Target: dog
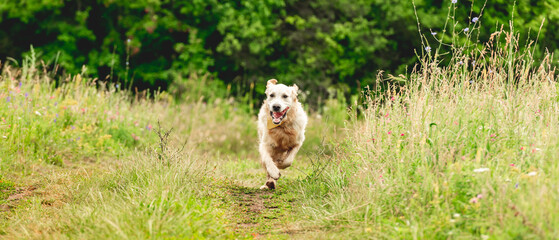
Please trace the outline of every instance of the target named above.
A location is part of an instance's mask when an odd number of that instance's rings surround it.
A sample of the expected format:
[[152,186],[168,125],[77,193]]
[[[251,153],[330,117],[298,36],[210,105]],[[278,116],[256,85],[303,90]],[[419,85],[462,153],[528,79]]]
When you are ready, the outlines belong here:
[[259,189],[276,189],[277,181],[281,175],[279,170],[289,167],[293,163],[295,156],[300,149],[305,139],[305,130],[308,120],[307,116],[301,104],[297,98],[299,89],[297,85],[289,86],[282,84],[277,84],[277,79],[269,79],[267,83],[265,92],[267,96],[262,105],[259,112],[258,117],[259,152],[261,156],[261,161],[263,166],[267,173],[267,182]]

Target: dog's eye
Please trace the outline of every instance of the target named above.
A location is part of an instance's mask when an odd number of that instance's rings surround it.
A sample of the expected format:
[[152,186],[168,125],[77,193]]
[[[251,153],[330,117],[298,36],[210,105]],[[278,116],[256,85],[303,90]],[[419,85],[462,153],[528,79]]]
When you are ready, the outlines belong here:
[[286,95],[281,96],[284,98],[285,98],[289,97]]
[[274,98],[275,96],[275,94],[270,94],[270,98]]

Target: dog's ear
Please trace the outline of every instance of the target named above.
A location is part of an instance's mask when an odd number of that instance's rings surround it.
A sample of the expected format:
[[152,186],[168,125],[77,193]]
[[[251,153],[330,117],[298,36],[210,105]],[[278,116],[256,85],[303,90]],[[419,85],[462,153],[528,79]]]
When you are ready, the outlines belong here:
[[267,88],[271,86],[272,85],[273,85],[277,84],[277,80],[275,79],[271,79],[267,81],[267,87],[266,85]]
[[296,98],[298,96],[298,92],[299,88],[295,83],[292,87],[293,87],[293,93]]

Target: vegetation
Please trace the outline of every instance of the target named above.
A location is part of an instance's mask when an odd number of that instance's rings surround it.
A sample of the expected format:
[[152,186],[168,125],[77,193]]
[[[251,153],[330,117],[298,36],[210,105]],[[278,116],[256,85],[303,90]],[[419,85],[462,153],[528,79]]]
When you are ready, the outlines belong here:
[[[313,95],[326,97],[315,91],[300,95],[310,117],[305,142],[293,166],[283,172],[276,190],[259,190],[266,176],[259,163],[254,110],[262,99],[252,97],[264,87],[258,83],[248,86],[248,94],[238,94],[235,83],[228,86],[211,74],[188,74],[177,76],[180,81],[167,91],[139,92],[130,90],[130,83],[100,81],[86,68],[76,75],[59,75],[56,69],[39,61],[40,55],[33,47],[21,63],[12,60],[3,64],[0,76],[0,213],[0,237],[10,239],[78,238],[83,239],[142,239],[151,238],[204,239],[302,238],[409,239],[511,239],[522,238],[551,239],[559,234],[559,194],[556,190],[559,170],[556,154],[559,150],[559,91],[552,52],[538,55],[535,43],[524,46],[514,26],[491,33],[487,42],[477,43],[477,34],[483,35],[478,20],[472,20],[467,32],[456,24],[446,41],[439,30],[440,41],[431,42],[431,29],[420,38],[422,54],[418,53],[418,65],[406,74],[396,75],[378,72],[374,82],[364,87],[359,99],[354,95],[348,104],[339,89],[321,101],[320,109],[312,109],[305,101]],[[105,2],[108,9],[121,3]],[[427,24],[419,24],[420,32],[425,31]],[[455,15],[451,6],[448,20]]]
[[[321,105],[326,96],[341,91],[346,94],[358,95],[362,87],[375,82],[378,69],[395,75],[409,73],[417,61],[416,50],[420,56],[424,45],[432,45],[442,41],[445,52],[467,43],[475,45],[488,40],[503,25],[509,30],[509,21],[514,20],[514,29],[524,35],[519,44],[521,50],[527,46],[525,39],[539,40],[534,53],[542,56],[547,49],[557,54],[559,35],[559,2],[555,0],[537,1],[517,0],[514,7],[509,1],[433,1],[427,0],[407,1],[352,0],[334,1],[319,0],[307,1],[281,0],[253,1],[171,1],[165,0],[141,1],[83,0],[77,1],[44,0],[40,1],[7,1],[0,6],[0,58],[4,60],[8,57],[19,59],[22,53],[28,54],[30,45],[34,46],[41,59],[58,74],[81,74],[120,83],[125,88],[175,89],[174,84],[180,85],[193,74],[198,75],[210,74],[223,91],[231,84],[230,90],[238,97],[248,95],[259,99],[265,80],[275,78],[296,83],[304,89],[313,90],[306,102],[314,107]],[[417,37],[417,23],[414,8],[421,22],[421,34],[428,36],[422,40]],[[463,33],[479,25],[485,30],[470,36]]]

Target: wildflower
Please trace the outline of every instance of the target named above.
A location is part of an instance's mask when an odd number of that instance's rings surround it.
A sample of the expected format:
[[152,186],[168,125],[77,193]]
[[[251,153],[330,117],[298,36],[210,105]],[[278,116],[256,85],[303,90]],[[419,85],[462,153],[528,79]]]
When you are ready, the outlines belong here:
[[389,131],[388,130],[388,134],[391,134],[393,132]]
[[130,44],[131,40],[132,39],[127,39],[127,43]]
[[431,49],[431,48],[432,47],[428,46],[424,48],[426,49],[425,50],[429,52]]
[[536,176],[537,174],[537,172],[533,171],[531,172],[530,172],[526,175],[529,176]]
[[490,137],[493,138],[497,136],[495,134],[491,134]]
[[526,148],[522,147],[521,146],[520,150],[524,150]]
[[455,218],[459,218],[461,215],[457,213],[454,213],[453,216]]
[[10,102],[10,98],[9,95],[6,99],[6,102]]
[[459,61],[458,64],[459,65],[463,65],[464,64],[463,61]]
[[437,32],[431,32],[431,35],[435,36],[436,34],[437,36]]
[[487,168],[480,168],[472,170],[477,173],[489,171],[491,169]]
[[518,188],[519,187],[519,183],[518,182],[515,184],[515,188]]
[[56,102],[55,101],[54,106],[57,106],[58,102]]
[[35,114],[39,116],[43,116],[42,115],[39,111],[35,111]]
[[476,195],[475,197],[471,198],[469,202],[473,204],[478,203],[480,199],[481,200],[484,196],[481,194]]
[[457,3],[457,0],[451,0],[452,3],[455,4]]
[[146,129],[151,131],[152,129],[152,125],[150,124],[149,123],[146,127]]
[[516,166],[514,165],[516,164],[512,163],[510,164],[509,165],[509,166],[514,167]]
[[25,98],[27,98],[29,94],[27,93],[25,93]]
[[475,23],[480,19],[478,17],[474,17],[472,20],[473,23]]
[[406,134],[402,133],[401,136],[404,136]]
[[465,28],[464,31],[464,32],[468,32],[469,30],[469,28]]

